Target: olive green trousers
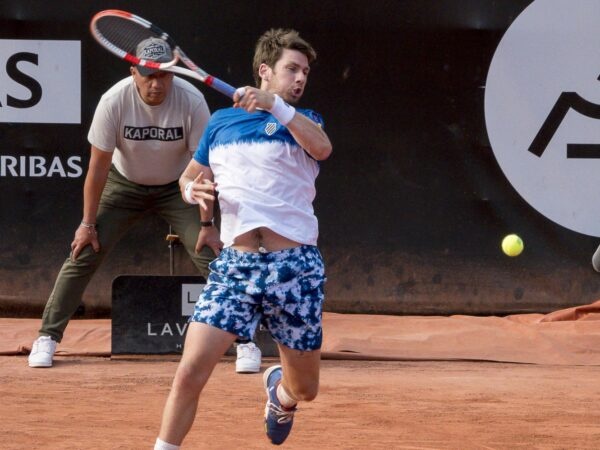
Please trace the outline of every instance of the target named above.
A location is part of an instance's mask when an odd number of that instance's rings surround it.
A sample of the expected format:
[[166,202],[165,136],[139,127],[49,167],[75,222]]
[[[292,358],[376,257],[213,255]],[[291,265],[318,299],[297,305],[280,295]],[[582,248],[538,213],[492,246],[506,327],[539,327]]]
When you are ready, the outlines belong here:
[[81,303],[83,294],[87,286],[104,259],[127,231],[148,212],[155,213],[171,225],[173,233],[178,235],[181,242],[202,276],[208,277],[208,264],[216,257],[209,247],[204,247],[199,254],[194,251],[201,225],[198,205],[188,205],[182,199],[177,181],[161,186],[145,186],[130,182],[113,167],[110,171],[99,205],[96,221],[100,250],[97,254],[90,245],[83,249],[76,260],[72,260],[71,255],[65,261],[58,275],[53,289],[46,304],[42,319],[42,324],[39,334],[52,337],[55,341],[60,342],[69,321]]

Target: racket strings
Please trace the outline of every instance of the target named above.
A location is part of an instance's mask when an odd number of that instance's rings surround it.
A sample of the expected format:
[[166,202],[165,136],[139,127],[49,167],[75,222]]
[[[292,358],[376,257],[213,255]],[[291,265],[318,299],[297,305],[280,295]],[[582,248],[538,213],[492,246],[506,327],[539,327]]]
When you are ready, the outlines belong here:
[[107,16],[99,19],[96,23],[96,29],[105,41],[115,47],[135,56],[138,44],[147,38],[154,37],[160,38],[161,34],[130,20],[113,16]]

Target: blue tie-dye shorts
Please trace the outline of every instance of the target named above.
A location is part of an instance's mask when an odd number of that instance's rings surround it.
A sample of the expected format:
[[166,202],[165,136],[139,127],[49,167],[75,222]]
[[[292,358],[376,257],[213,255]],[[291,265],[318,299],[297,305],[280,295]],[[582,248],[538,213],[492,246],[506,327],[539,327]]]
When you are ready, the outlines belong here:
[[202,322],[237,335],[242,340],[251,340],[260,321],[269,330],[275,341],[290,348],[303,351],[320,349],[322,341],[322,306],[324,298],[324,285],[326,280],[322,256],[316,246],[304,245],[280,251],[263,253],[241,252],[229,247],[222,250],[221,255],[210,264],[210,272],[207,283],[195,306],[194,313],[189,321]]

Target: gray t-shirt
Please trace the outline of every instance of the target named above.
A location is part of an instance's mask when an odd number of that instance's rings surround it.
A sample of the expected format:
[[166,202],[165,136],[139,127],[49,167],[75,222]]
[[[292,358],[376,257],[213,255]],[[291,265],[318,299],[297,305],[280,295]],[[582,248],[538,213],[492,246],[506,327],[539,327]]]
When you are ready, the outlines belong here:
[[132,77],[127,77],[114,85],[102,96],[96,109],[88,135],[89,143],[102,151],[114,152],[112,161],[117,170],[129,180],[142,185],[163,185],[177,180],[189,162],[210,117],[210,112],[202,93],[190,83],[177,77],[173,77],[173,84],[169,94],[162,104],[155,106],[147,105],[140,97]]

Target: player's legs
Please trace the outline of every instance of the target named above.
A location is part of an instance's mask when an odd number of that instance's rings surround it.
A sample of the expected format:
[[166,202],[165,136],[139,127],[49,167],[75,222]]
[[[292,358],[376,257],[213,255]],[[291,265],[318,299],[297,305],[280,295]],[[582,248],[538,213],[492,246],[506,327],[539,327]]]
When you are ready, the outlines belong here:
[[199,209],[198,205],[190,205],[185,203],[182,199],[180,191],[177,183],[173,183],[169,185],[156,190],[155,208],[158,214],[171,225],[174,233],[178,235],[184,247],[202,276],[208,277],[208,264],[216,257],[211,248],[205,246],[199,253],[194,252],[201,226]]
[[84,292],[92,277],[103,261],[120,238],[144,212],[143,193],[136,185],[126,180],[120,175],[111,170],[104,189],[97,214],[97,227],[100,246],[100,252],[96,253],[90,245],[83,249],[78,257],[74,262],[70,257],[66,259],[58,275],[44,310],[40,335],[49,336],[55,341],[60,342],[68,322],[79,306]]
[[266,371],[263,377],[264,386],[267,392],[267,403],[265,409],[265,426],[267,436],[273,444],[279,445],[285,441],[292,428],[296,404],[300,401],[311,401],[317,396],[319,385],[320,351],[322,340],[322,324],[321,324],[323,293],[325,278],[322,258],[317,248],[312,246],[299,247],[265,255],[269,260],[268,268],[269,274],[263,307],[266,323],[271,333],[278,344],[282,366],[273,366]]
[[268,438],[274,445],[280,445],[286,440],[292,429],[297,404],[301,401],[312,401],[317,396],[319,384],[320,350],[306,351],[299,351],[280,344],[279,346],[281,365],[272,366],[263,373],[263,382],[267,396],[267,400],[265,408],[265,430]]
[[319,387],[320,362],[321,358],[321,350],[305,351],[294,350],[284,345],[278,344],[283,375],[281,380],[281,384],[289,396],[297,401],[311,401],[315,399],[317,395]]
[[199,395],[218,361],[237,337],[249,338],[258,324],[257,301],[249,292],[253,286],[252,280],[240,279],[238,270],[241,263],[238,259],[238,253],[226,248],[211,264],[211,272],[207,283],[194,309],[194,313],[190,319],[182,359],[176,373],[174,382],[164,410],[159,439],[170,444],[179,445],[191,427],[196,413]]
[[215,366],[236,338],[235,335],[203,323],[191,322],[188,328],[182,358],[177,369],[171,390],[165,405],[159,436],[162,441],[176,445],[180,445],[193,423],[196,413],[200,393],[208,380]]

